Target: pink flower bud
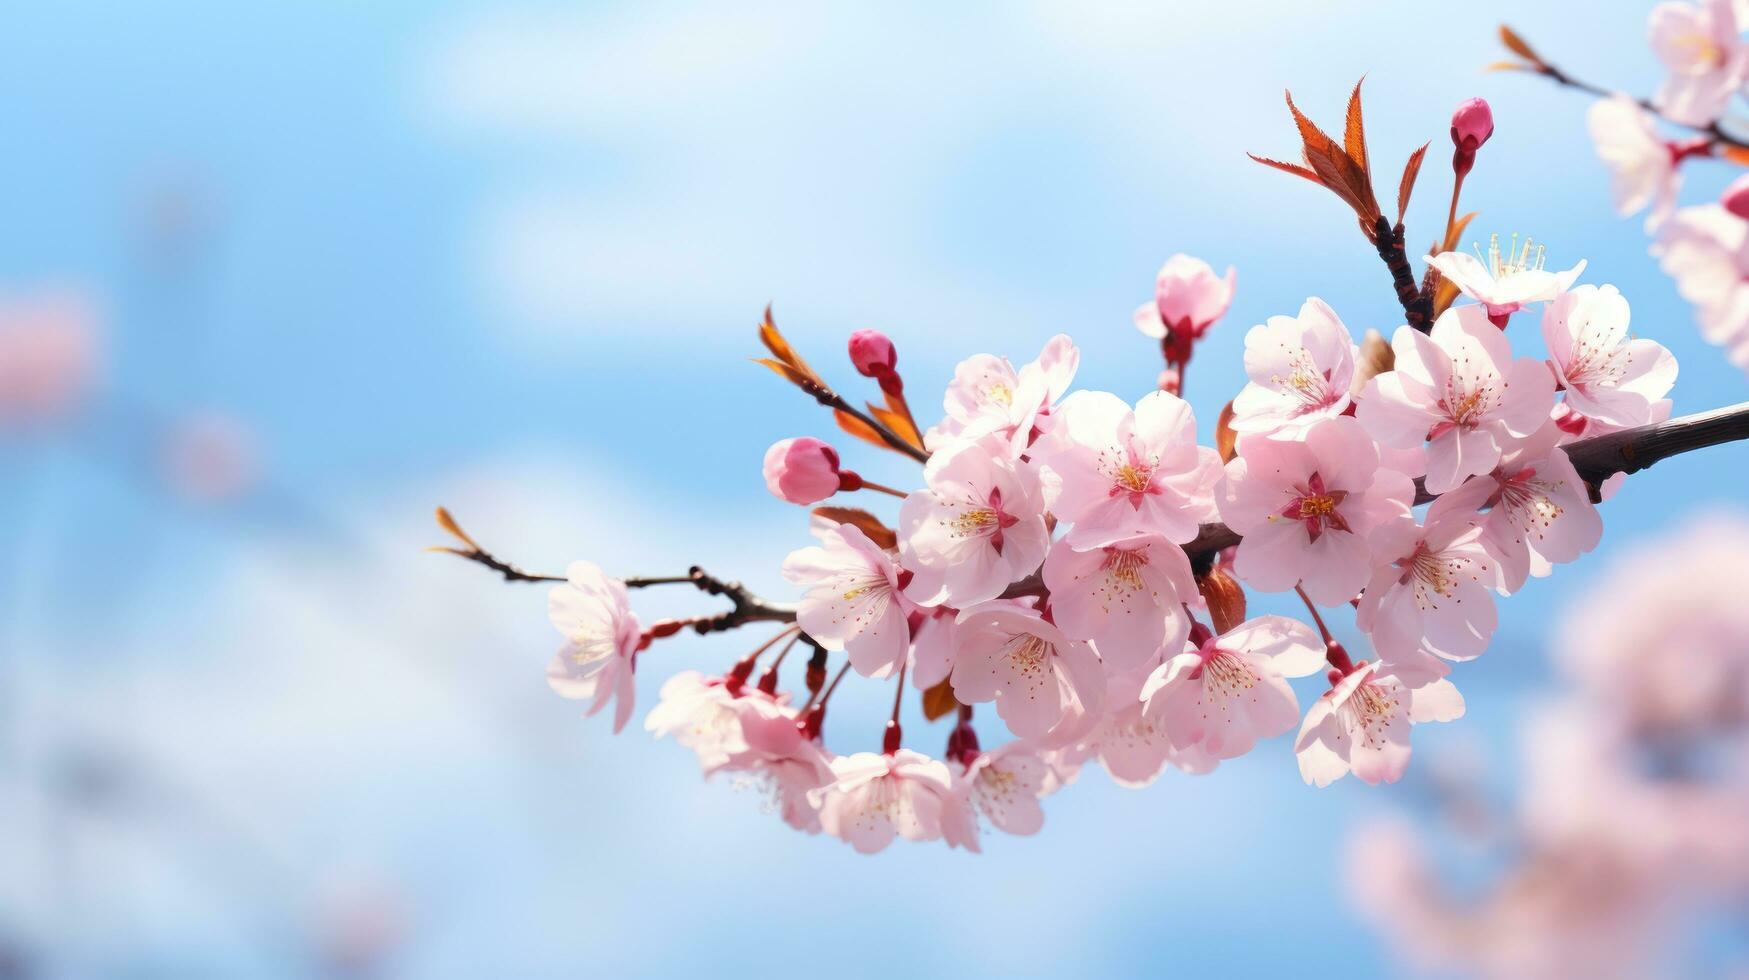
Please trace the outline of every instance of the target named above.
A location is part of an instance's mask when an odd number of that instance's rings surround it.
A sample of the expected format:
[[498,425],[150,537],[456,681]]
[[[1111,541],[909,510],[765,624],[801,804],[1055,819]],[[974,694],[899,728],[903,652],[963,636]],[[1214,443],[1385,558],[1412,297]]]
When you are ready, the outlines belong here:
[[850,358],[858,372],[865,377],[877,378],[892,372],[896,365],[896,351],[890,339],[882,333],[873,329],[863,329],[855,332],[850,336],[848,345]]
[[1460,104],[1453,112],[1450,133],[1454,146],[1453,169],[1458,176],[1466,175],[1473,166],[1476,152],[1491,136],[1494,129],[1490,105],[1482,98],[1472,98]]
[[1137,312],[1137,326],[1150,336],[1160,338],[1176,333],[1185,344],[1201,336],[1209,326],[1226,313],[1232,300],[1237,272],[1230,267],[1224,277],[1216,275],[1212,267],[1202,260],[1180,253],[1169,258],[1157,275],[1153,315],[1144,318],[1144,311]]
[[1494,126],[1490,106],[1483,98],[1472,98],[1460,104],[1454,111],[1451,122],[1451,136],[1455,145],[1472,153],[1491,138]]
[[772,445],[764,458],[763,471],[767,486],[774,495],[789,502],[801,505],[812,504],[831,496],[841,488],[838,454],[829,444],[811,437],[799,437],[780,441]]
[[1740,218],[1749,219],[1749,173],[1737,178],[1726,188],[1721,197],[1721,204],[1732,214]]

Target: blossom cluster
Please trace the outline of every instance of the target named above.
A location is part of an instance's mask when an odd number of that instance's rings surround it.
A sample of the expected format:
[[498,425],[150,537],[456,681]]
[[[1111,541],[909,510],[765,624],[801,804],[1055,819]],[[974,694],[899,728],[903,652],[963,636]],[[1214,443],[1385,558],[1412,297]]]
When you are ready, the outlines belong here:
[[[1041,801],[1094,762],[1125,786],[1147,785],[1169,767],[1198,775],[1290,731],[1303,780],[1321,787],[1350,773],[1367,783],[1393,782],[1406,770],[1412,726],[1463,714],[1450,665],[1482,655],[1495,629],[1495,600],[1595,547],[1602,528],[1590,491],[1563,449],[1576,439],[1665,418],[1677,366],[1661,345],[1629,336],[1629,304],[1613,287],[1542,269],[1526,243],[1486,262],[1452,252],[1428,260],[1473,301],[1450,306],[1423,333],[1405,325],[1364,354],[1337,312],[1316,297],[1245,335],[1246,386],[1230,403],[1227,451],[1201,444],[1191,405],[1165,387],[1129,402],[1110,392],[1074,389],[1080,354],[1068,336],[1054,336],[1025,364],[983,353],[960,363],[942,398],[943,417],[919,437],[920,485],[901,496],[892,526],[864,510],[816,508],[812,544],[790,553],[782,573],[800,592],[792,626],[718,677],[687,671],[667,680],[645,726],[693,749],[703,770],[766,784],[786,822],[875,852],[897,837],[978,849],[982,827],[1027,834],[1042,825]],[[616,730],[631,718],[634,670],[654,634],[632,614],[625,585],[580,562],[551,596],[552,620],[568,641],[548,672],[555,691],[614,711]],[[856,676],[914,688],[956,720],[940,759],[903,746],[897,704],[880,752],[832,753],[822,739],[825,658],[838,655]],[[1140,330],[1203,333],[1227,311],[1233,278],[1178,255],[1159,273],[1152,315],[1135,317]],[[808,437],[778,442],[765,456],[766,483],[777,497],[802,506],[872,485],[844,467],[834,447]],[[814,649],[804,703],[779,689],[775,663],[753,683],[758,657],[780,640]],[[891,342],[861,334],[851,344],[852,362],[904,405]],[[1319,608],[1350,606],[1375,656],[1354,661],[1326,628]],[[1299,592],[1314,625],[1277,615],[1244,616],[1244,591]],[[973,715],[991,708],[1009,740],[984,750]],[[1219,521],[1239,539],[1235,547],[1204,547],[1200,536]],[[808,383],[815,376],[779,337],[772,349]],[[1543,356],[1525,356],[1522,332],[1541,328]],[[1319,686],[1304,705],[1289,680],[1315,676]]]
[[[1740,762],[1749,746],[1749,614],[1738,585],[1749,572],[1749,528],[1740,517],[1706,514],[1655,543],[1619,553],[1584,597],[1562,614],[1554,656],[1564,687],[1554,699],[1537,704],[1515,747],[1521,775],[1514,801],[1501,800],[1462,763],[1444,762],[1438,801],[1443,821],[1378,818],[1354,828],[1344,859],[1354,899],[1415,967],[1431,973],[1498,976],[1660,976],[1693,959],[1691,924],[1737,900],[1749,886],[1749,771]],[[1463,872],[1440,867],[1426,828],[1442,825],[1466,847]],[[1476,881],[1475,865],[1496,868],[1493,881]]]
[[[1597,153],[1611,173],[1613,203],[1623,217],[1646,211],[1646,230],[1653,235],[1652,251],[1685,299],[1694,305],[1700,331],[1709,342],[1724,347],[1733,363],[1749,371],[1749,174],[1736,179],[1717,200],[1678,207],[1684,170],[1694,160],[1713,160],[1741,166],[1749,161],[1749,137],[1732,133],[1727,115],[1749,84],[1749,44],[1743,39],[1749,20],[1744,8],[1731,0],[1670,0],[1654,7],[1647,22],[1650,45],[1665,72],[1664,81],[1649,98],[1640,99],[1617,91],[1606,94],[1589,109],[1587,123]],[[1600,87],[1577,83],[1508,33],[1509,44],[1530,63],[1516,66],[1595,92]]]

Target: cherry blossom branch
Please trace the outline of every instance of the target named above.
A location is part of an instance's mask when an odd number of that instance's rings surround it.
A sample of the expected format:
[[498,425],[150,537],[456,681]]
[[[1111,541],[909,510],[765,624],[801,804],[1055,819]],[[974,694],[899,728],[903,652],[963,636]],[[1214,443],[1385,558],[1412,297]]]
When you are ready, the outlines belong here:
[[[1508,48],[1527,60],[1526,64],[1510,63],[1498,66],[1531,72],[1551,80],[1559,86],[1580,91],[1599,98],[1609,98],[1620,93],[1590,82],[1576,78],[1566,71],[1546,61],[1507,28],[1501,26],[1502,39]],[[1642,108],[1668,123],[1704,134],[1714,143],[1741,150],[1749,150],[1749,143],[1727,133],[1716,119],[1704,125],[1683,122],[1669,117],[1654,105],[1649,98],[1640,97],[1633,100]]]
[[[1574,442],[1565,448],[1578,474],[1593,487],[1616,473],[1637,473],[1667,458],[1711,446],[1749,439],[1749,402]],[[755,622],[795,622],[797,605],[765,599],[737,581],[725,581],[695,566],[682,576],[631,578],[623,580],[629,589],[664,584],[689,584],[703,592],[729,599],[732,608],[722,613],[688,619],[683,623],[701,634],[726,631]],[[506,582],[564,581],[563,577],[529,572],[500,559],[464,535],[446,511],[439,508],[439,523],[469,545],[469,549],[433,548],[472,561],[502,575]],[[1239,543],[1241,536],[1222,523],[1203,524],[1197,537],[1182,547],[1195,560]],[[1002,595],[1012,597],[1043,594],[1042,575],[1036,573],[1011,585]],[[1433,500],[1417,480],[1417,504]]]

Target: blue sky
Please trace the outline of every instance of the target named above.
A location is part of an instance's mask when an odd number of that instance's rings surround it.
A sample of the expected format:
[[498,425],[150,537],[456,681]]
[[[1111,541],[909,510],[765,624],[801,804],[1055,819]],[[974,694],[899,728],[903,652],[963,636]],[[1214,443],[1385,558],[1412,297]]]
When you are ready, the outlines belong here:
[[[1,288],[68,282],[93,292],[105,312],[108,388],[88,426],[64,439],[0,447],[5,543],[0,775],[14,840],[0,845],[0,926],[54,973],[307,975],[324,916],[385,893],[406,924],[391,972],[425,976],[799,972],[816,965],[849,975],[1203,972],[1388,973],[1394,960],[1346,911],[1337,859],[1346,826],[1378,810],[1421,811],[1428,760],[1481,758],[1505,788],[1514,720],[1549,684],[1541,653],[1552,618],[1613,553],[1709,508],[1741,507],[1742,447],[1662,463],[1609,505],[1600,553],[1505,602],[1495,649],[1458,673],[1471,717],[1418,735],[1417,769],[1398,788],[1302,787],[1284,739],[1205,778],[1122,792],[1096,772],[1050,802],[1039,838],[994,840],[981,858],[918,845],[867,858],[785,829],[747,793],[699,781],[686,751],[578,718],[540,677],[553,643],[541,596],[420,554],[440,501],[503,553],[543,568],[586,556],[622,573],[668,573],[696,562],[778,592],[777,562],[806,539],[801,514],[769,499],[758,477],[759,454],[776,437],[832,434],[828,418],[745,360],[764,303],[815,364],[850,382],[838,353],[849,330],[876,325],[892,335],[919,405],[973,352],[1030,358],[1052,333],[1070,332],[1084,351],[1079,383],[1136,397],[1153,384],[1158,355],[1128,323],[1165,256],[1182,250],[1240,270],[1235,306],[1192,364],[1187,391],[1205,426],[1240,384],[1243,329],[1318,294],[1358,332],[1399,322],[1384,275],[1335,199],[1242,157],[1294,152],[1282,88],[1331,125],[1363,72],[1374,161],[1388,186],[1411,148],[1434,141],[1409,221],[1412,239],[1430,239],[1445,210],[1447,115],[1466,96],[1488,96],[1498,124],[1465,195],[1477,231],[1528,232],[1629,296],[1636,328],[1679,356],[1678,413],[1744,400],[1749,385],[1698,333],[1633,220],[1616,220],[1584,132],[1584,99],[1518,75],[1482,75],[1503,17],[1574,72],[1643,93],[1657,82],[1639,3],[1597,3],[1581,21],[1547,4],[957,5],[229,5],[189,2],[147,7],[65,2],[0,12]],[[216,410],[250,426],[267,486],[225,507],[192,507],[165,494],[146,465],[155,420]],[[106,805],[70,813],[55,778],[70,758],[108,760],[129,776]],[[753,640],[717,637],[662,648],[675,664],[720,666]],[[874,741],[883,694],[834,713],[835,738]],[[886,483],[914,481],[902,461],[868,457],[852,465]],[[190,218],[171,248],[149,230],[170,205]],[[1689,196],[1704,200],[1729,174],[1700,163]],[[689,596],[639,596],[654,615],[691,608]]]

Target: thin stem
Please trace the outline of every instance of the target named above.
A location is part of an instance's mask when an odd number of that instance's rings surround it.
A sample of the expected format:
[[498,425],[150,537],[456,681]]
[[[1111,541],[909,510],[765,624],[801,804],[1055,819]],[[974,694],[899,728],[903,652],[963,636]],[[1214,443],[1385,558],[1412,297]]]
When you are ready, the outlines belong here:
[[823,708],[850,669],[850,664],[847,659],[835,675],[819,699],[819,705]]
[[907,493],[887,486],[863,479],[860,489],[874,491],[882,493],[902,499],[909,496]]
[[793,624],[788,626],[748,654],[746,659],[750,661],[755,660],[766,651],[780,641],[794,634],[798,634],[800,630],[799,625]]
[[1445,233],[1441,240],[1442,243],[1450,242],[1456,225],[1458,208],[1461,191],[1467,173],[1457,173],[1455,179],[1448,214],[1448,218]]
[[[1702,133],[1714,142],[1732,148],[1749,150],[1749,143],[1728,134],[1716,120],[1703,125],[1684,122],[1670,117],[1654,105],[1650,99],[1641,97],[1633,100],[1644,110],[1671,124]],[[1541,63],[1531,68],[1535,73],[1554,81],[1557,85],[1583,92],[1599,98],[1608,98],[1618,93],[1592,83],[1575,78],[1562,69],[1546,63]]]
[[1295,590],[1303,601],[1316,625],[1326,646],[1335,642],[1334,638],[1321,615],[1312,601],[1300,585],[1295,584]]
[[908,662],[902,662],[898,677],[891,717],[892,724],[897,725],[899,720],[903,694],[905,689],[905,680]]

